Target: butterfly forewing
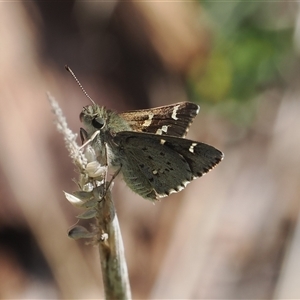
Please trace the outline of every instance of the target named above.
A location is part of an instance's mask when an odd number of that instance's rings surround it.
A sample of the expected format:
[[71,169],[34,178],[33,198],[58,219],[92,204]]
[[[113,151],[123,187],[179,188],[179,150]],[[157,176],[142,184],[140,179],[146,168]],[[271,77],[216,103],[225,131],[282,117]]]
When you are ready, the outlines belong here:
[[173,192],[177,192],[181,190],[194,178],[201,176],[207,172],[223,159],[223,153],[209,145],[171,136],[161,136],[153,134],[123,131],[125,132],[118,132],[114,138],[114,142],[118,147],[120,153],[123,177],[128,186],[145,198],[153,200],[166,196]]
[[193,120],[200,110],[199,106],[193,103],[187,102],[182,102],[174,104],[168,105],[155,108],[140,110],[125,112],[119,115],[128,122],[133,131],[149,133],[152,133],[160,135],[167,135],[181,137],[185,136]]

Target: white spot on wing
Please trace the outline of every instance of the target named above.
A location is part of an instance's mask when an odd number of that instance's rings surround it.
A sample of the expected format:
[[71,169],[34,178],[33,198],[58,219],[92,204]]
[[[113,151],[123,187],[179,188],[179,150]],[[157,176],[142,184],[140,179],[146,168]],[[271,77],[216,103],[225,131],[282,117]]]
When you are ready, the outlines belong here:
[[157,199],[164,198],[162,197],[167,197],[168,195],[169,194],[161,193],[163,194],[159,194],[155,195],[157,196]]
[[170,191],[169,189],[169,194],[176,193],[177,193],[177,191],[173,189],[171,189]]
[[190,182],[191,181],[186,181],[188,180],[184,181],[183,180],[182,185],[184,185],[184,189]]
[[177,112],[180,106],[181,105],[176,105],[178,106],[175,106],[172,113],[171,118],[175,120],[178,120],[177,116]]
[[162,131],[166,133],[167,133],[168,127],[168,125],[163,125],[162,127]]
[[147,121],[146,119],[142,125],[146,127],[150,126],[152,122],[152,120],[154,116],[154,114],[153,113],[149,113]]
[[190,147],[189,146],[189,151],[192,153],[194,153],[194,147],[198,144],[196,143],[192,143]]
[[167,133],[168,129],[168,125],[163,125],[162,128],[157,129],[156,134],[161,135],[163,134],[161,133]]
[[183,186],[178,186],[177,188],[179,193],[181,191],[185,188]]

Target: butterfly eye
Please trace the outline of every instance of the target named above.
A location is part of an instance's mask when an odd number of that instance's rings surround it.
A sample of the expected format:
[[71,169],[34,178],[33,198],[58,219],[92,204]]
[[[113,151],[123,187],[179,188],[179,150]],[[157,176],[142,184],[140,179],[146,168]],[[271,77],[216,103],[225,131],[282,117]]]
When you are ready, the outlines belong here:
[[99,129],[103,128],[105,123],[103,119],[99,117],[95,117],[92,121],[92,125],[96,128]]

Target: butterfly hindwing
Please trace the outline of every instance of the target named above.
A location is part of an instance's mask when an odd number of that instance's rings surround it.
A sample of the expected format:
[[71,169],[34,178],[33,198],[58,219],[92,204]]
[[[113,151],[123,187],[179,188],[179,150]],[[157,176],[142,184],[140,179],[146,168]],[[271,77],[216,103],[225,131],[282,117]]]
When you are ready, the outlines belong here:
[[143,197],[153,200],[166,196],[173,192],[177,192],[183,189],[189,182],[195,178],[203,175],[221,161],[223,154],[212,146],[180,138],[168,136],[162,136],[151,134],[124,131],[116,134],[113,141],[117,145],[121,155],[117,155],[121,158],[121,168],[125,182],[134,190]]

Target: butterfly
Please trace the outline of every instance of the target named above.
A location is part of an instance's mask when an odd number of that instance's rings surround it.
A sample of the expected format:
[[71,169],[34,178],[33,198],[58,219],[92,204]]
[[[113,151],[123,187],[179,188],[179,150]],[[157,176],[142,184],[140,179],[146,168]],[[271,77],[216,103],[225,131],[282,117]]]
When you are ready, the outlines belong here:
[[130,189],[144,198],[153,201],[157,200],[184,189],[189,182],[205,174],[220,162],[223,158],[224,154],[212,146],[203,143],[190,140],[184,138],[190,126],[200,109],[199,105],[189,102],[182,102],[154,108],[118,113],[96,104],[92,101],[92,105],[85,106],[80,115],[83,126],[80,131],[82,140],[87,140],[94,136],[90,144],[100,161],[105,163],[122,173],[124,180]]

